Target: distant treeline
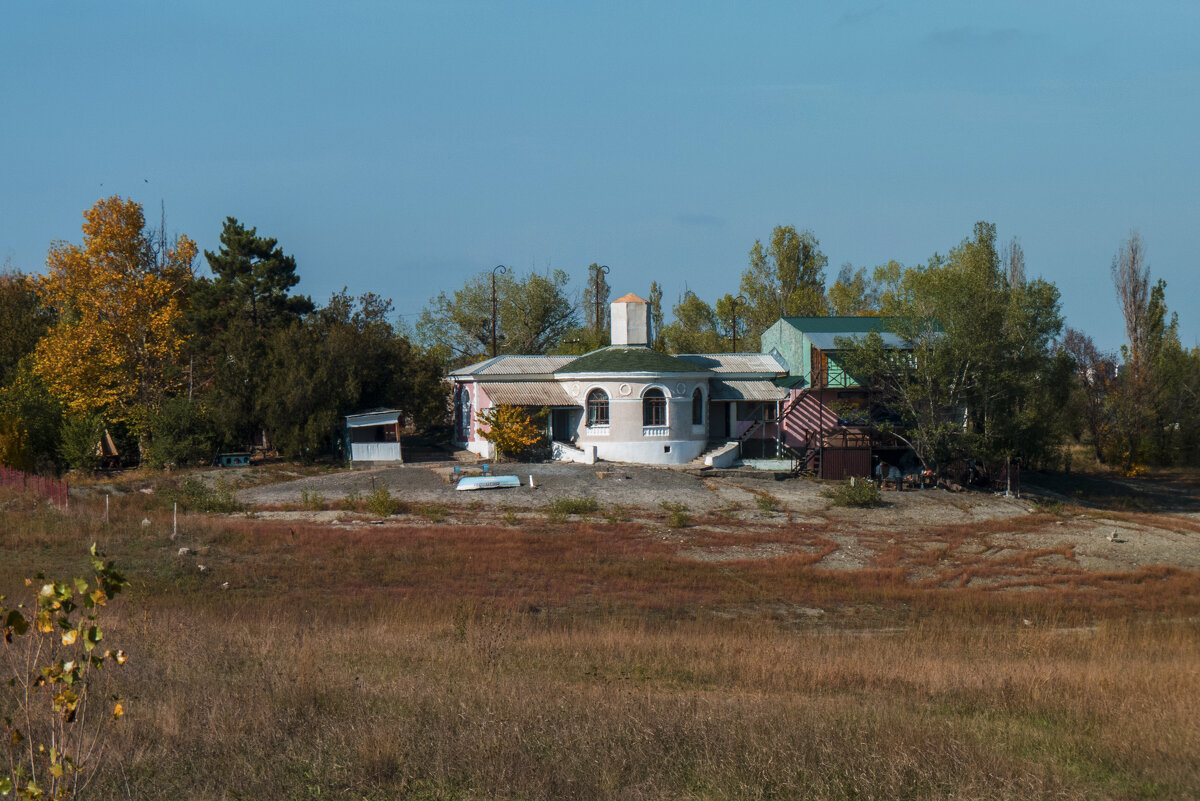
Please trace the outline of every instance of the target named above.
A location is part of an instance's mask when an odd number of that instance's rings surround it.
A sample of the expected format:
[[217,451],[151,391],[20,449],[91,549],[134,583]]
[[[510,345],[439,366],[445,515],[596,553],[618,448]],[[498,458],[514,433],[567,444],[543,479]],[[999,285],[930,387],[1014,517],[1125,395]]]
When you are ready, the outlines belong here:
[[[592,263],[577,294],[565,270],[521,275],[502,267],[481,271],[460,288],[431,298],[410,336],[390,322],[391,301],[372,294],[335,293],[323,307],[291,291],[299,281],[295,261],[270,238],[227,217],[217,252],[204,252],[211,277],[193,274],[199,249],[185,235],[168,242],[164,225],[148,228],[140,204],[113,196],[85,211],[82,244],[54,242],[40,278],[11,271],[0,275],[0,463],[44,472],[97,465],[96,443],[107,428],[125,453],[152,465],[197,463],[222,450],[243,449],[263,434],[286,457],[311,458],[335,452],[342,415],[371,407],[397,407],[420,428],[443,424],[447,411],[444,370],[498,354],[583,353],[608,344],[610,288],[606,267]],[[855,376],[873,388],[874,419],[906,441],[926,464],[939,469],[966,460],[1069,466],[1069,443],[1086,442],[1097,459],[1133,473],[1147,464],[1193,464],[1200,460],[1200,351],[1183,349],[1163,281],[1151,282],[1142,239],[1135,233],[1120,246],[1109,270],[1124,313],[1126,342],[1119,353],[1103,353],[1085,333],[1063,327],[1058,289],[1050,281],[1028,277],[1019,239],[999,245],[994,224],[978,223],[970,238],[918,265],[890,261],[872,269],[845,264],[827,287],[827,260],[814,233],[780,225],[752,247],[737,290],[708,302],[689,290],[680,296],[667,323],[660,283],[649,283],[652,347],[669,352],[756,351],[761,333],[781,316],[882,315],[911,348],[902,359],[871,337],[844,343]]]

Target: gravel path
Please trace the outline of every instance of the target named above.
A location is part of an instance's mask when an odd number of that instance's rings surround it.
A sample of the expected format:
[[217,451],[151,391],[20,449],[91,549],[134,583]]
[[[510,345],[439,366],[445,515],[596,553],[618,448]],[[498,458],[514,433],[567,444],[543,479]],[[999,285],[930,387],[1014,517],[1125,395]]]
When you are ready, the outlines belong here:
[[[770,474],[757,475],[743,471],[700,475],[682,470],[602,464],[591,466],[568,464],[500,465],[493,474],[519,476],[522,485],[518,489],[457,492],[448,478],[453,462],[331,472],[247,488],[236,493],[239,501],[253,507],[299,507],[304,492],[320,494],[329,505],[353,492],[365,495],[382,485],[396,498],[414,505],[446,506],[449,523],[496,522],[504,510],[521,510],[541,517],[540,510],[558,497],[591,497],[600,504],[600,516],[617,506],[635,517],[661,518],[663,501],[683,505],[693,515],[722,509],[729,528],[795,524],[817,527],[835,542],[838,548],[823,560],[823,566],[840,569],[867,567],[877,550],[897,541],[913,549],[927,538],[945,538],[947,527],[962,526],[989,551],[1060,549],[1073,554],[1073,564],[1091,571],[1120,571],[1160,564],[1200,570],[1200,521],[1194,513],[1110,513],[1088,510],[1041,516],[1032,527],[1028,516],[1034,509],[1029,499],[1009,499],[985,493],[952,493],[941,490],[885,492],[885,507],[869,510],[836,508],[822,495],[823,483],[802,479],[773,480]],[[732,548],[705,558],[767,558],[793,552],[793,546],[781,543]],[[344,513],[293,511],[262,512],[266,516],[355,525]],[[758,500],[765,495],[777,500],[780,513],[761,512]],[[1004,521],[1024,517],[1009,528]],[[1058,561],[1063,558],[1052,554],[1042,558]]]

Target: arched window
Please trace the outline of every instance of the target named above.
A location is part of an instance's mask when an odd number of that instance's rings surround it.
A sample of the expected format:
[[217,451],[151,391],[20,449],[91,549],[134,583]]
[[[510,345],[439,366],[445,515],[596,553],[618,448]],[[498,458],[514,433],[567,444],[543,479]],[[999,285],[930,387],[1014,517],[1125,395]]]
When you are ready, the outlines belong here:
[[692,421],[693,425],[704,425],[704,397],[701,388],[695,388],[692,398]]
[[662,389],[652,388],[643,393],[643,426],[667,426],[666,407],[666,399]]
[[597,388],[588,393],[586,402],[587,410],[587,427],[608,425],[610,421],[609,412],[609,397],[604,390]]

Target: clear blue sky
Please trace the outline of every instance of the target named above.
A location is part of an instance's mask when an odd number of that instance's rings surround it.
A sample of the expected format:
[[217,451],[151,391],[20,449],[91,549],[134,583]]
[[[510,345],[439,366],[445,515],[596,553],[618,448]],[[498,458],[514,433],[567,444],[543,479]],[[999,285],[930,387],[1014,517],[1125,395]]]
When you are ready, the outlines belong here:
[[1058,284],[1069,324],[1091,333],[1103,348],[1118,348],[1123,335],[1108,268],[1121,241],[1136,227],[1147,243],[1152,274],[1168,280],[1168,304],[1179,313],[1185,346],[1200,339],[1200,199],[1200,4],[1186,2],[838,3],[184,2],[7,2],[1,11],[0,258],[25,271],[40,271],[52,239],[80,240],[81,211],[114,193],[141,201],[154,221],[165,202],[169,229],[214,250],[227,214],[274,237],[298,259],[303,291],[321,301],[341,287],[387,295],[410,321],[431,296],[501,262],[522,270],[564,267],[579,286],[589,262],[607,263],[615,291],[645,293],[656,278],[671,303],[686,286],[709,300],[735,288],[750,246],[779,223],[813,230],[830,260],[829,281],[842,263],[920,262],[957,244],[980,218],[997,223],[1001,240],[1020,236],[1029,270]]

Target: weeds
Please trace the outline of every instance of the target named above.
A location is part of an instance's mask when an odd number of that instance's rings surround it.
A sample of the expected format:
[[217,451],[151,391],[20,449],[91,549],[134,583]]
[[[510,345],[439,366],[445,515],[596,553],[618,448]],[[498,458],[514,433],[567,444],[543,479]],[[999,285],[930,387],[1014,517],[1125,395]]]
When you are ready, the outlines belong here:
[[1055,499],[1038,498],[1034,500],[1033,505],[1034,512],[1055,515],[1061,515],[1066,513],[1066,506],[1062,501]]
[[689,525],[690,519],[687,506],[681,503],[664,501],[660,504],[669,514],[668,516],[667,525],[672,528],[682,528]]
[[338,503],[338,509],[345,511],[359,511],[363,508],[364,502],[361,493],[357,490],[350,490]]
[[397,513],[400,509],[400,502],[392,497],[386,485],[380,485],[367,496],[365,504],[368,511],[380,517],[386,517]]
[[511,507],[505,506],[503,510],[503,520],[508,525],[515,525],[518,519],[515,510]]
[[878,486],[873,482],[862,480],[852,483],[848,481],[833,488],[824,490],[822,494],[831,500],[834,506],[857,508],[871,508],[883,506],[884,502]]
[[241,510],[242,506],[234,499],[234,490],[220,479],[215,486],[211,487],[201,479],[189,477],[176,488],[166,488],[159,494],[165,504],[178,503],[180,510],[227,514]]
[[614,504],[610,509],[606,517],[606,521],[613,524],[618,523],[629,522],[631,519],[629,512],[621,505]]
[[319,492],[306,490],[301,490],[301,507],[306,510],[313,511],[320,511],[325,509],[326,501],[325,497]]
[[440,523],[447,517],[448,511],[446,507],[441,505],[428,505],[421,508],[420,513],[428,520],[433,523]]
[[760,492],[756,494],[756,502],[759,510],[765,512],[774,512],[780,507],[781,503],[780,499],[766,492]]
[[597,502],[594,498],[586,497],[563,497],[553,500],[547,507],[547,516],[551,521],[560,522],[565,520],[571,515],[588,515],[596,512],[599,507]]

